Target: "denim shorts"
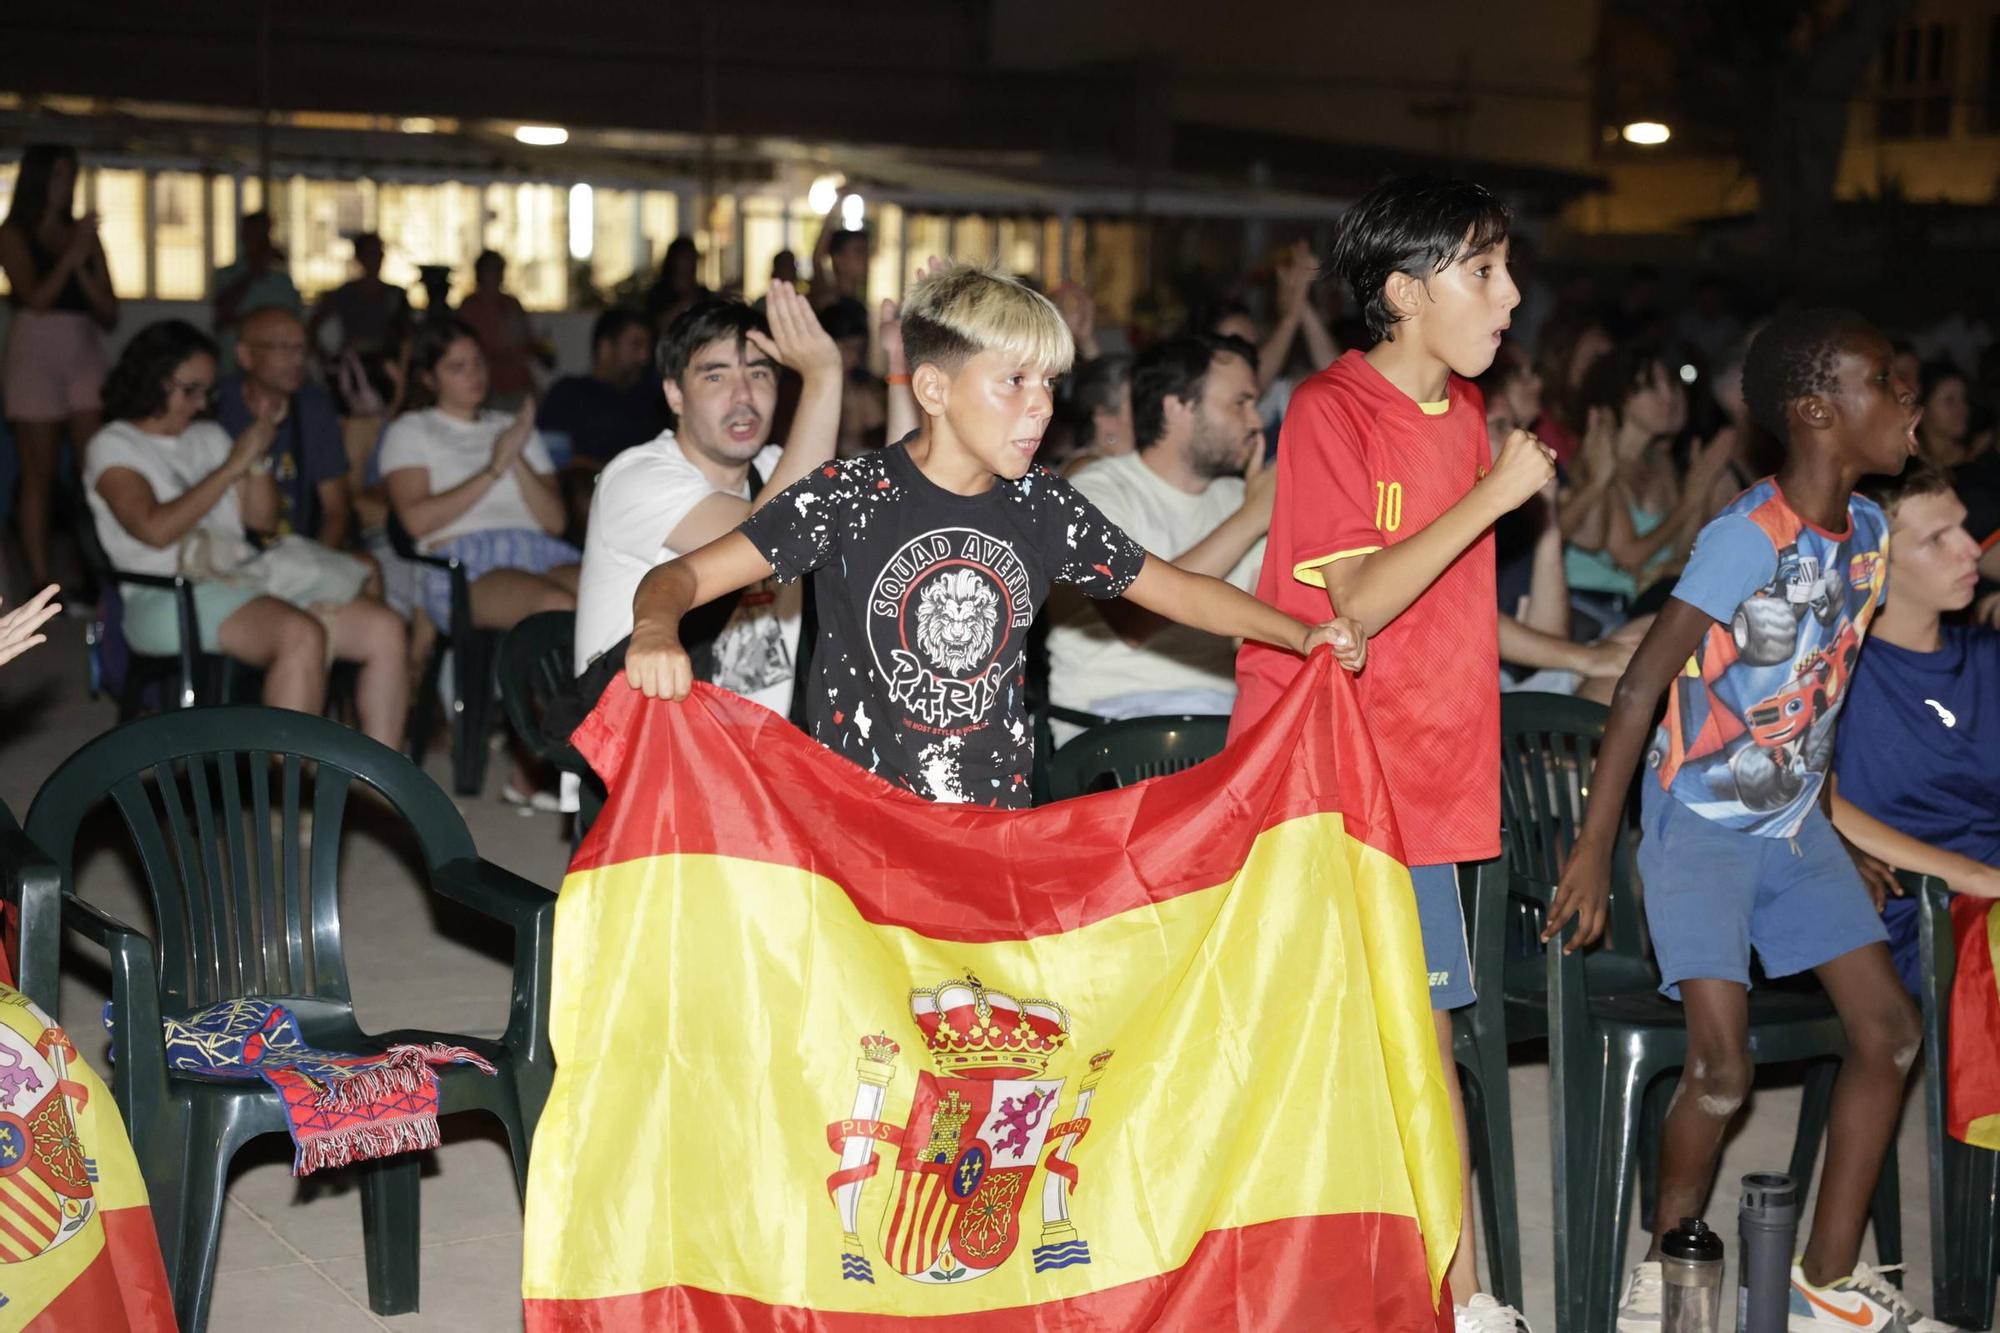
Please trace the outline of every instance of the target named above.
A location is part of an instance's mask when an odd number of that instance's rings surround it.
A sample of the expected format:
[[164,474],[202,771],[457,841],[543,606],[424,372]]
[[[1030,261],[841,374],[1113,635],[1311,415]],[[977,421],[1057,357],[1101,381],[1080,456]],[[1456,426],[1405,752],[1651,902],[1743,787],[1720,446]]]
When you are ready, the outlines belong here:
[[1471,1005],[1476,1000],[1465,923],[1457,878],[1457,865],[1448,863],[1409,867],[1417,904],[1433,1010],[1453,1010]]
[[1749,985],[1753,948],[1766,974],[1774,978],[1807,971],[1863,946],[1887,940],[1887,932],[1847,851],[1823,813],[1815,806],[1793,838],[1769,837],[1728,829],[1695,813],[1649,780],[1642,793],[1642,840],[1638,854],[1646,916],[1666,996],[1678,999],[1681,980],[1718,979]]

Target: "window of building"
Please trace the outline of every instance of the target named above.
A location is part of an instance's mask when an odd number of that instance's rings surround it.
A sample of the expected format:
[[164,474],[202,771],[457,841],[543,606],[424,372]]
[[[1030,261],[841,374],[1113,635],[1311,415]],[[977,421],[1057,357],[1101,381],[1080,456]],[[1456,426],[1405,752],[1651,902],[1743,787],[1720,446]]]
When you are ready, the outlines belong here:
[[81,172],[78,211],[96,211],[100,217],[99,234],[115,294],[122,299],[143,299],[151,293],[150,255],[147,243],[147,210],[145,173],[137,170],[87,167]]
[[1935,21],[1906,24],[1884,41],[1880,64],[1876,122],[1877,136],[1885,140],[1946,138],[1950,135],[1955,76],[1955,25]]
[[640,195],[637,191],[598,188],[593,191],[593,240],[590,258],[590,273],[593,286],[607,303],[614,303],[613,292],[647,267]]
[[203,179],[199,174],[183,172],[156,172],[151,177],[153,268],[152,295],[161,300],[205,300],[208,295],[208,266],[204,217]]

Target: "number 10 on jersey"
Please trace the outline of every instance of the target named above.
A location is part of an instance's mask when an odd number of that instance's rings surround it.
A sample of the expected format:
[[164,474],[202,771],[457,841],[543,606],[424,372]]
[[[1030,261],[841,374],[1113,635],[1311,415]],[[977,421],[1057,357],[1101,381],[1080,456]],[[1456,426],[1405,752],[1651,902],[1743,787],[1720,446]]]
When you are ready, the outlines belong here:
[[1378,529],[1384,532],[1394,532],[1399,529],[1402,517],[1403,488],[1400,482],[1388,482],[1378,481],[1376,519]]

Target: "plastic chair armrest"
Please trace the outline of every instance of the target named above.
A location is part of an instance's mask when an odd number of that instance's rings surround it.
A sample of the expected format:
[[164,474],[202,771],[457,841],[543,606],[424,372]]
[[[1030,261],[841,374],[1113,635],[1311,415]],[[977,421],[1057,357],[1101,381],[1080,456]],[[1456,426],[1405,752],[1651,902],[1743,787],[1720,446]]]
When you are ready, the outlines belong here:
[[175,594],[179,641],[178,654],[181,682],[178,707],[191,707],[195,702],[196,659],[201,650],[194,598],[194,582],[183,575],[157,575],[113,569],[112,574],[116,581],[137,586],[172,589]]
[[1508,890],[1510,895],[1532,901],[1545,911],[1552,905],[1557,886],[1516,873],[1509,875]]
[[62,900],[64,925],[108,950],[112,975],[113,1022],[111,1036],[115,1099],[134,1143],[151,1130],[167,1128],[169,1118],[163,1114],[170,1096],[153,944],[146,936],[95,906],[67,893]]
[[552,1059],[548,1046],[548,1007],[556,894],[485,860],[457,860],[435,870],[432,887],[442,895],[512,927],[516,938],[509,1020],[501,1042],[527,1062],[547,1069]]
[[1044,706],[1045,714],[1049,719],[1084,728],[1089,728],[1104,725],[1113,719],[1051,703]]

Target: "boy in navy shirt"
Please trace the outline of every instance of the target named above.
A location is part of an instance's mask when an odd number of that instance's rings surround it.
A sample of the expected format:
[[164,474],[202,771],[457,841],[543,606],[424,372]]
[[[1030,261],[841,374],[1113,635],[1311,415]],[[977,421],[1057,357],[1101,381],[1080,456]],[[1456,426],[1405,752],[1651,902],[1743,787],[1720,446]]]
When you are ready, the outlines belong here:
[[[1747,1005],[1751,949],[1772,977],[1813,970],[1838,1010],[1848,1044],[1830,1109],[1826,1161],[1811,1230],[1791,1277],[1789,1328],[1943,1331],[1858,1257],[1862,1227],[1921,1039],[1917,1013],[1894,973],[1884,929],[1854,864],[1820,806],[1837,717],[1886,581],[1887,520],[1877,504],[1852,492],[1862,476],[1899,473],[1916,447],[1916,392],[1892,370],[1893,348],[1877,330],[1852,312],[1811,309],[1774,319],[1747,351],[1743,386],[1753,416],[1788,443],[1779,474],[1754,484],[1703,528],[1685,572],[1618,685],[1596,767],[1588,812],[1548,917],[1545,940],[1578,919],[1569,950],[1592,943],[1603,929],[1610,860],[1630,783],[1643,754],[1650,772],[1642,787],[1644,904],[1665,993],[1684,1004],[1689,1055],[1663,1131],[1656,1217],[1661,1228],[1704,1213],[1723,1139],[1752,1085]],[[1620,1333],[1661,1328],[1659,1242],[1631,1274],[1619,1314]],[[1670,690],[1665,721],[1647,744],[1655,703]],[[1597,1220],[1622,1232],[1624,1218]]]
[[[1980,549],[1964,525],[1967,512],[1944,471],[1916,462],[1898,479],[1868,490],[1891,519],[1890,589],[1852,680],[1835,750],[1832,822],[1853,844],[1896,867],[1945,879],[1955,893],[2000,898],[2000,676],[2000,632],[1942,619],[1971,605],[1978,585]],[[1912,994],[1920,990],[1916,902],[1890,895],[1882,911],[1898,973]]]

